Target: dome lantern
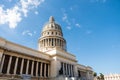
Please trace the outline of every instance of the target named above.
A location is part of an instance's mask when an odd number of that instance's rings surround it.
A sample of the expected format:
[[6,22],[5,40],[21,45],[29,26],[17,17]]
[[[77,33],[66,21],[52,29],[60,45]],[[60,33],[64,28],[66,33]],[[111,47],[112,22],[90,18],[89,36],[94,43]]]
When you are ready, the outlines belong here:
[[52,16],[49,18],[49,22],[52,23],[55,21],[53,16]]

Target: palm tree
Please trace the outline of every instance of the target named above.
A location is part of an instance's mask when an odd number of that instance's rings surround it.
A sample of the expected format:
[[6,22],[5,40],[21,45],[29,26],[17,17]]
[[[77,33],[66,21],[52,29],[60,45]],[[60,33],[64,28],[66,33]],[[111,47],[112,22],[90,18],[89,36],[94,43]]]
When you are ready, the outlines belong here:
[[104,76],[101,72],[100,74],[100,79],[103,80],[104,80]]

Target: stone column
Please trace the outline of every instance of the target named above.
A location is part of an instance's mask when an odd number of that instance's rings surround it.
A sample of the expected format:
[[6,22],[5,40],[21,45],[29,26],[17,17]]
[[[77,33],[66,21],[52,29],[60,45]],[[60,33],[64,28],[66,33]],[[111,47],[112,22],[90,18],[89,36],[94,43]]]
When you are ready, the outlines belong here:
[[62,47],[62,39],[61,41],[61,49]]
[[50,46],[50,39],[48,37],[48,46]]
[[73,73],[72,64],[71,67],[71,75],[73,78]]
[[59,46],[60,48],[60,39],[58,39]]
[[61,40],[59,40],[59,45],[61,48]]
[[68,73],[69,77],[70,75],[70,64],[68,64],[69,75]]
[[24,62],[24,59],[22,57],[21,69],[20,70],[20,74],[22,74]]
[[75,75],[75,71],[74,66],[73,64],[72,67],[73,77]]
[[0,72],[1,74],[2,72],[3,66],[5,58],[5,55],[3,55],[3,57],[1,61]]
[[64,72],[66,76],[66,63],[64,63]]
[[52,46],[53,39],[51,37],[51,41],[50,45]]
[[55,44],[54,46],[56,46],[56,38],[54,38]]
[[52,38],[50,38],[50,46],[52,46]]
[[1,50],[0,48],[0,66],[2,62],[1,63],[2,59],[2,58],[4,50]]
[[45,46],[44,42],[44,38],[43,41],[43,48]]
[[33,77],[33,73],[34,65],[34,61],[32,61],[32,65],[31,74]]
[[50,67],[48,63],[48,78],[50,74],[50,71],[49,73]]
[[62,68],[63,66],[63,75],[65,75],[64,63],[63,64]]
[[40,43],[42,49],[43,45],[43,41],[41,39],[41,45]]
[[41,66],[40,73],[40,77],[42,77],[42,67],[43,63],[41,61]]
[[29,60],[27,60],[27,65],[26,70],[26,74],[28,74],[29,62]]
[[42,47],[44,47],[44,40],[42,40]]
[[16,74],[17,68],[18,61],[18,57],[16,57],[15,65],[14,74]]
[[45,40],[46,46],[47,48],[47,39],[45,39],[46,41]]
[[46,62],[44,65],[44,77],[46,77]]
[[58,39],[56,39],[56,46],[58,46]]
[[58,46],[57,43],[57,38],[56,41],[56,46]]
[[12,56],[10,56],[8,64],[7,73],[8,74],[9,74],[11,63],[12,60]]
[[51,38],[49,38],[49,46],[51,46]]
[[71,73],[72,73],[71,68],[71,63],[70,66],[70,76],[72,76]]
[[67,63],[66,64],[66,76],[68,76],[68,74]]
[[48,38],[47,40],[47,48],[48,46]]
[[63,48],[63,41],[61,39],[61,48]]
[[45,47],[46,45],[46,39],[44,39]]
[[36,76],[38,76],[38,62],[36,62]]
[[55,44],[54,38],[53,37],[53,47]]
[[46,45],[45,39],[44,38],[44,48]]

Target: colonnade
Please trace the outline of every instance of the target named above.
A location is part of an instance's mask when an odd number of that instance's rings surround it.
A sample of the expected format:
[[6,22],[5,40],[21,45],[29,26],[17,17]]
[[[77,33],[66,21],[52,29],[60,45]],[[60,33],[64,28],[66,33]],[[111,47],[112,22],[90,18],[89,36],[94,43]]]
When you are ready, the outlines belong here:
[[37,76],[44,77],[49,77],[49,67],[50,67],[48,63],[36,61],[20,57],[8,55],[4,54],[2,58],[1,66],[0,69],[0,73],[6,74],[10,75],[8,74],[20,75],[24,74],[39,77]]
[[63,75],[65,75],[69,77],[74,77],[74,65],[65,63],[62,62],[61,64],[61,68],[63,72]]
[[64,45],[66,45],[65,41],[60,39],[54,38],[47,38],[40,41],[40,47],[51,47],[58,46],[65,50],[66,50],[66,46]]

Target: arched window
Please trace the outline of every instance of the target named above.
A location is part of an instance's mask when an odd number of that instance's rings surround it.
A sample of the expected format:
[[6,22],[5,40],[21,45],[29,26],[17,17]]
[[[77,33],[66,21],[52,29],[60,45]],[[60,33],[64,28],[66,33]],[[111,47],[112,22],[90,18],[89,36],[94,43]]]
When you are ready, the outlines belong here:
[[49,31],[48,34],[49,36]]
[[57,29],[57,26],[55,26],[55,29]]
[[53,31],[52,34],[53,36]]

